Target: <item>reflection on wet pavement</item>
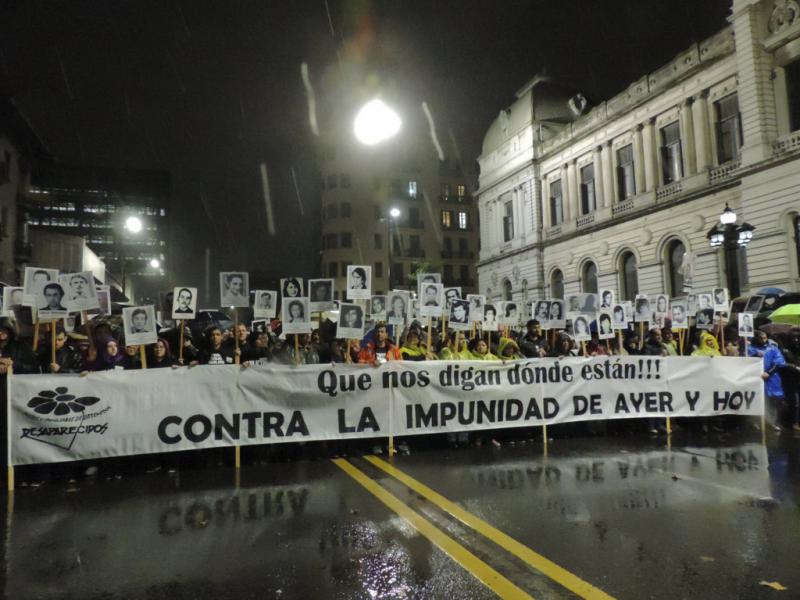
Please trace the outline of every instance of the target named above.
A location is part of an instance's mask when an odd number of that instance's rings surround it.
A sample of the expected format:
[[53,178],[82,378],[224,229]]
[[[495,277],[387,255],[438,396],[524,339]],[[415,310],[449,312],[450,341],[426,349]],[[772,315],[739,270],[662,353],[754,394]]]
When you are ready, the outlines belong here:
[[[80,480],[75,491],[58,482],[19,490],[3,527],[5,588],[7,598],[430,598],[491,598],[490,591],[328,461],[298,462],[243,467],[238,489],[231,469],[160,472],[109,481]],[[777,592],[758,583],[776,581],[789,588],[783,597],[800,597],[800,578],[796,559],[800,545],[800,441],[786,436],[771,440],[768,448],[748,440],[705,438],[675,441],[670,452],[657,441],[579,439],[557,441],[545,460],[539,447],[525,446],[418,452],[398,459],[394,465],[487,522],[613,596],[620,598],[771,598]],[[358,461],[351,461],[425,516],[430,507],[396,482],[390,486]],[[445,521],[433,521],[470,548],[477,542]],[[504,551],[488,542],[475,551],[487,560],[500,559]],[[503,573],[525,589],[525,580],[514,570]]]

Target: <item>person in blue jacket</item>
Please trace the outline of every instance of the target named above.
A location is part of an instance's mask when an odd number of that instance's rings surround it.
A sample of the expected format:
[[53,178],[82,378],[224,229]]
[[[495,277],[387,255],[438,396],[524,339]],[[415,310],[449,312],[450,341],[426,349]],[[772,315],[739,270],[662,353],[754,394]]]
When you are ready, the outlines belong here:
[[786,365],[783,355],[778,346],[770,341],[766,332],[757,330],[748,349],[748,356],[753,357],[760,357],[763,361],[763,370],[762,377],[765,381],[765,398],[767,410],[767,417],[774,429],[780,433],[781,429],[778,419],[778,409],[785,396],[784,390],[779,372],[780,368]]

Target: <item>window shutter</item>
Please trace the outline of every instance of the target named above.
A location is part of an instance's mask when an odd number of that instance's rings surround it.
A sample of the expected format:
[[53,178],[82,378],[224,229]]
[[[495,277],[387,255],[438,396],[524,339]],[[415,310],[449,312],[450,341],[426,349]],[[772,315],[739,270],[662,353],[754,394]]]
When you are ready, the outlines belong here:
[[661,163],[664,183],[667,184],[672,182],[672,175],[670,170],[669,159],[669,155],[668,148],[664,146],[660,146],[659,150],[661,158]]
[[623,200],[628,196],[628,191],[626,188],[625,169],[621,166],[617,166],[616,171],[618,191],[618,200]]

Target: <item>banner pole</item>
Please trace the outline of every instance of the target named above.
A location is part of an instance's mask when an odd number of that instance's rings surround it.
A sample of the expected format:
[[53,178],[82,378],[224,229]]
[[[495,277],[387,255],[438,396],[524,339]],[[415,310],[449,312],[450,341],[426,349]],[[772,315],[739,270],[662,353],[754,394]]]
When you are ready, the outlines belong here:
[[346,350],[345,361],[347,364],[351,364],[352,360],[351,359],[351,340],[348,338],[346,342]]
[[543,425],[543,456],[547,458],[548,452],[548,441],[547,426],[546,421]]
[[608,338],[606,340],[606,348],[608,353],[611,354],[610,342]]
[[11,422],[11,392],[10,394],[11,379],[13,372],[13,366],[9,366],[7,371],[6,386],[6,399],[7,403],[6,408],[7,438],[7,490],[9,493],[9,511],[11,509],[13,494],[15,487],[15,480],[14,469],[12,461]]
[[32,344],[33,350],[35,353],[38,349],[40,323],[37,312],[37,317],[35,323],[34,330],[33,342]]
[[639,349],[640,351],[643,347],[644,339],[644,322],[640,320],[639,325]]
[[236,469],[240,469],[241,463],[241,449],[239,445],[235,446],[235,467]]
[[[236,365],[240,364],[239,342],[238,337],[238,311],[236,307],[233,308],[234,316],[234,331],[235,351],[234,362]],[[297,338],[295,335],[295,341]]]
[[145,345],[141,343],[140,348],[140,353],[141,369],[147,369],[147,362],[146,358]]
[[179,361],[182,365],[183,362],[184,346],[184,324],[185,322],[182,318],[180,321],[180,330],[179,353]]
[[621,329],[617,329],[617,340],[618,346],[617,351],[619,355],[622,355],[623,350],[622,335],[622,331]]
[[56,321],[54,320],[51,324],[51,363],[56,363]]
[[586,346],[586,342],[582,340],[581,343],[581,348],[583,357],[588,357],[587,349]]
[[389,428],[388,451],[388,455],[390,459],[397,454],[396,453],[394,442],[393,417],[394,399],[394,390],[391,377],[389,377]]
[[432,337],[432,318],[428,316],[427,337],[427,349],[426,347],[427,352],[431,353]]
[[[294,338],[295,360],[295,364],[298,365],[300,364],[299,345],[299,336],[298,334],[294,334]],[[238,361],[237,359],[237,363],[238,365]]]

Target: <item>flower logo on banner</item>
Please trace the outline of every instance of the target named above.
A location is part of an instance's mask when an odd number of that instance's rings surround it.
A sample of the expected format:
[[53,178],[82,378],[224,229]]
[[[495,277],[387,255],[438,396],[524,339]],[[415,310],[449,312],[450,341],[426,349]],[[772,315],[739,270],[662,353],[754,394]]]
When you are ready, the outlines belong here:
[[50,390],[42,391],[28,402],[27,406],[40,414],[48,414],[52,413],[60,416],[67,415],[71,411],[75,413],[82,413],[87,407],[97,403],[100,399],[96,397],[85,397],[77,398],[73,395],[67,393],[69,388],[63,387],[58,387],[54,391]]

